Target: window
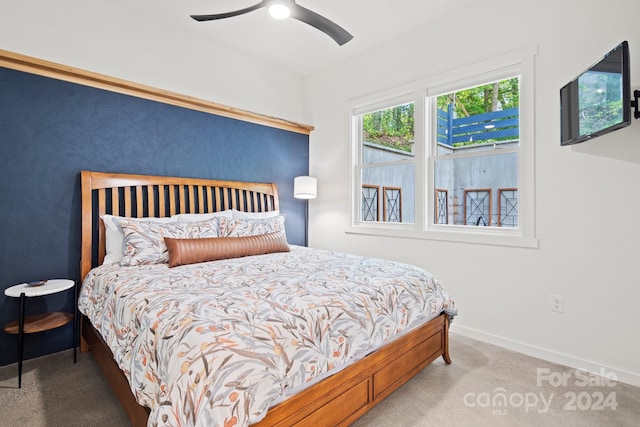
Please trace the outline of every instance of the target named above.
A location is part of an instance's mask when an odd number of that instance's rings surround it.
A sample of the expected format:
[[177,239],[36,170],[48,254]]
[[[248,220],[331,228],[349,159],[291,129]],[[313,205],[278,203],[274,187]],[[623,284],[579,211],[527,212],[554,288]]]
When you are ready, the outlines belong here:
[[[450,222],[442,223],[437,216],[433,218],[433,224],[447,224],[477,227],[517,227],[517,210],[510,209],[510,221],[500,221],[499,213],[491,208],[501,203],[493,197],[502,198],[499,188],[506,187],[517,189],[519,177],[518,171],[520,146],[519,121],[520,79],[518,75],[507,78],[431,96],[429,100],[436,112],[436,136],[432,149],[435,169],[434,184],[441,191],[445,188],[453,197],[453,217]],[[509,196],[517,198],[517,190]]]
[[404,86],[360,101],[352,105],[353,176],[354,190],[351,232],[358,233],[530,247],[536,247],[534,216],[533,61],[537,49],[528,49]]
[[356,132],[358,159],[356,167],[358,171],[358,185],[361,189],[361,195],[359,199],[359,215],[355,222],[367,222],[414,223],[414,185],[415,161],[414,146],[415,134],[414,130],[415,110],[415,102],[406,102],[396,99],[388,103],[365,109],[354,117]]

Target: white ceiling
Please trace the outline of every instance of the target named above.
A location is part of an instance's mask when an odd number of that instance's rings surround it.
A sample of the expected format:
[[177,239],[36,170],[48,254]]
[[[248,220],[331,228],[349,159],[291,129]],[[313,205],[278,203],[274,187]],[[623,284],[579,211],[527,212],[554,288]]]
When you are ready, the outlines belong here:
[[222,13],[244,8],[256,4],[259,0],[111,0],[135,14],[139,14],[180,31],[188,31],[241,51],[267,62],[301,75],[309,75],[325,67],[429,23],[479,0],[298,0],[299,4],[337,23],[351,33],[354,39],[340,47],[328,36],[314,28],[294,19],[278,20],[271,18],[265,8],[243,15],[215,21],[199,22],[191,19],[189,15]]

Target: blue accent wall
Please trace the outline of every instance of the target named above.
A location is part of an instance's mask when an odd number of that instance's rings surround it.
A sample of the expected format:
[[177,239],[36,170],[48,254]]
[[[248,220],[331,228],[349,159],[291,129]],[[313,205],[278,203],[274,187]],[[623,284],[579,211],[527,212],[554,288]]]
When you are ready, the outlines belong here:
[[[278,185],[281,212],[286,215],[285,223],[288,242],[304,245],[304,201],[293,199],[293,181],[295,176],[308,174],[309,136],[183,108],[0,67],[0,290],[0,326],[18,318],[18,299],[4,296],[4,289],[25,281],[49,278],[79,279],[81,207],[79,171],[84,169],[100,171],[265,182],[274,182]],[[59,329],[25,336],[25,359],[71,348],[73,327],[69,324]],[[73,309],[73,291],[50,296],[27,299],[26,314]],[[0,366],[17,361],[17,336],[0,331]]]

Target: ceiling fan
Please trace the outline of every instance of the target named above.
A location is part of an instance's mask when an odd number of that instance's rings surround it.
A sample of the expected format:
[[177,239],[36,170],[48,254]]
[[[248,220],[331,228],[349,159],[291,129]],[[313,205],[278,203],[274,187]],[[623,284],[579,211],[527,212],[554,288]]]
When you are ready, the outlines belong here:
[[353,38],[351,34],[332,21],[296,3],[296,0],[263,0],[256,4],[233,12],[205,15],[191,15],[191,17],[197,21],[205,21],[222,19],[245,14],[264,7],[268,8],[270,14],[274,17],[280,19],[291,17],[312,26],[326,34],[334,40],[338,45],[342,46]]

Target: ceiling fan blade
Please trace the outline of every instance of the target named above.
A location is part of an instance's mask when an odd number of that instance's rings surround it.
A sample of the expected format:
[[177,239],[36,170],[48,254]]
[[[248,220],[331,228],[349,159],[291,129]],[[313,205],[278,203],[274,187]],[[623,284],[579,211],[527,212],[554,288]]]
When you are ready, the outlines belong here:
[[303,22],[316,28],[329,36],[341,46],[350,41],[353,37],[351,34],[332,21],[316,13],[297,4],[296,4],[291,13],[291,17]]
[[261,2],[249,7],[234,11],[225,13],[205,15],[190,15],[194,20],[199,21],[205,21],[222,19],[240,15],[245,14],[266,6],[267,0],[260,1]]

